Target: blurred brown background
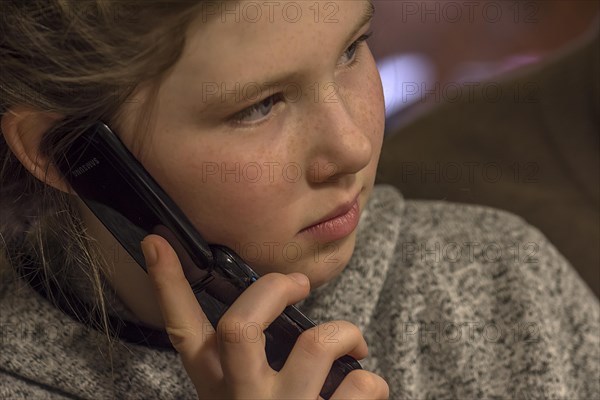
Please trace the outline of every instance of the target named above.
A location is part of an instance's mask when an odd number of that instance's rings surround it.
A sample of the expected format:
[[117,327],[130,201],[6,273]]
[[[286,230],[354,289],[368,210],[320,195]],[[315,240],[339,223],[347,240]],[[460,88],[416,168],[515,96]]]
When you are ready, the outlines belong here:
[[550,0],[534,1],[520,0],[432,1],[374,0],[376,11],[373,27],[374,35],[369,45],[377,60],[393,54],[418,52],[427,55],[437,68],[439,82],[451,79],[458,66],[469,61],[499,61],[513,54],[533,53],[545,56],[554,52],[588,30],[599,13],[599,0]]
[[375,0],[376,14],[370,46],[379,64],[404,55],[417,54],[423,64],[411,64],[411,69],[388,69],[394,76],[385,75],[389,93],[397,94],[400,82],[426,80],[429,88],[437,84],[441,89],[466,82],[475,82],[482,87],[491,82],[505,95],[493,100],[477,89],[472,99],[463,95],[452,101],[430,94],[407,101],[386,121],[386,134],[377,181],[397,186],[405,197],[485,205],[509,211],[520,216],[543,233],[567,259],[596,295],[600,297],[600,79],[600,1],[425,1]]

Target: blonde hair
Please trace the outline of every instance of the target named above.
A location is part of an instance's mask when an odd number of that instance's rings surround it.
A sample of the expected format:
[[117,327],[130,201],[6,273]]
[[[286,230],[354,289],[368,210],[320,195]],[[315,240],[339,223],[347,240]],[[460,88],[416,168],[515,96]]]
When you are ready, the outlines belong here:
[[[66,116],[44,135],[39,153],[53,161],[79,134],[96,121],[116,121],[123,105],[141,84],[153,87],[135,124],[136,132],[142,131],[149,118],[161,78],[181,55],[185,41],[185,30],[198,11],[199,1],[115,0],[37,0],[33,1],[0,1],[1,14],[0,63],[0,117],[13,105],[24,105],[43,111],[61,114]],[[101,278],[106,266],[92,240],[87,235],[72,197],[39,181],[24,168],[7,146],[4,135],[0,135],[0,271],[3,282],[28,257],[33,257],[40,266],[44,282],[60,287],[65,268],[83,268],[93,288],[96,308],[103,317],[102,331],[109,333]]]

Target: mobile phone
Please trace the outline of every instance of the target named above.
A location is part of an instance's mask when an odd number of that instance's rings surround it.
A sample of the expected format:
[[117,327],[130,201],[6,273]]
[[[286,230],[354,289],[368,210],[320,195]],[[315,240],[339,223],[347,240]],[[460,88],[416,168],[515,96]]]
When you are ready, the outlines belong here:
[[[201,307],[214,327],[227,309],[249,285],[260,277],[233,250],[221,245],[207,243],[181,210],[123,144],[115,133],[104,122],[98,121],[83,132],[55,162],[60,171],[75,192],[140,266],[146,271],[145,261],[140,244],[144,237],[152,233],[162,236],[172,245],[180,260],[186,277]],[[265,331],[267,360],[274,370],[279,371],[283,366],[298,337],[304,331],[317,325],[293,306],[288,306],[284,311]],[[350,371],[361,368],[360,363],[350,356],[346,355],[334,361],[320,394],[324,399],[328,399]]]

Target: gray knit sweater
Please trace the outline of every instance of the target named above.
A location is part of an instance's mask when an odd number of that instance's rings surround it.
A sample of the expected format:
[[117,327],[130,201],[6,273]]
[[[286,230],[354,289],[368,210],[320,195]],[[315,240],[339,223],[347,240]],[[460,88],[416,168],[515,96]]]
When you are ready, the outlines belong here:
[[[384,376],[390,385],[392,399],[600,399],[600,306],[597,299],[564,258],[540,232],[512,214],[486,207],[427,201],[407,201],[391,186],[376,186],[359,224],[357,245],[350,263],[342,275],[315,291],[298,306],[317,322],[346,318],[360,327],[369,345],[370,356],[362,362],[363,367]],[[192,399],[197,397],[176,354],[171,351],[117,341],[112,348],[112,369],[103,334],[72,320],[25,284],[5,281],[1,292],[0,399]],[[132,318],[121,307],[121,317]],[[118,310],[118,300],[113,299],[113,309]]]

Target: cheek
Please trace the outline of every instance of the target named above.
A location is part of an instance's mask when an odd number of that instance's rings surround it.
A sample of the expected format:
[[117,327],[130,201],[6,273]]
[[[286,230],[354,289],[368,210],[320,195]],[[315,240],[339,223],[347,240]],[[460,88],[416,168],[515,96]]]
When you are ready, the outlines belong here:
[[382,85],[378,69],[370,51],[367,57],[365,55],[364,66],[360,74],[356,74],[351,84],[354,89],[351,94],[354,104],[354,108],[359,119],[359,123],[363,130],[364,134],[368,136],[371,142],[373,152],[371,161],[367,169],[374,175],[378,163],[384,136],[385,120],[385,105]]
[[345,96],[348,103],[352,105],[354,112],[356,122],[362,129],[365,135],[369,135],[373,143],[380,145],[381,141],[382,143],[385,119],[385,107],[383,90],[380,75],[373,57],[369,50],[367,49],[356,67],[358,70],[347,72],[347,76],[342,78],[341,85],[347,89]]
[[373,128],[373,135],[378,142],[382,142],[385,120],[385,106],[384,97],[381,79],[375,62],[371,56],[368,71],[364,86],[365,96],[364,95],[365,102],[364,107],[369,110],[370,117]]
[[282,179],[278,179],[281,172],[276,166],[285,164],[283,160],[270,158],[262,152],[236,149],[229,146],[218,146],[228,149],[227,153],[215,150],[205,143],[201,146],[190,141],[183,141],[174,146],[161,146],[156,143],[152,175],[156,174],[156,178],[174,200],[178,204],[208,242],[219,243],[234,248],[241,243],[292,234],[294,226],[292,218],[288,233],[279,221],[293,212],[285,207],[295,195],[297,184],[293,185]]

